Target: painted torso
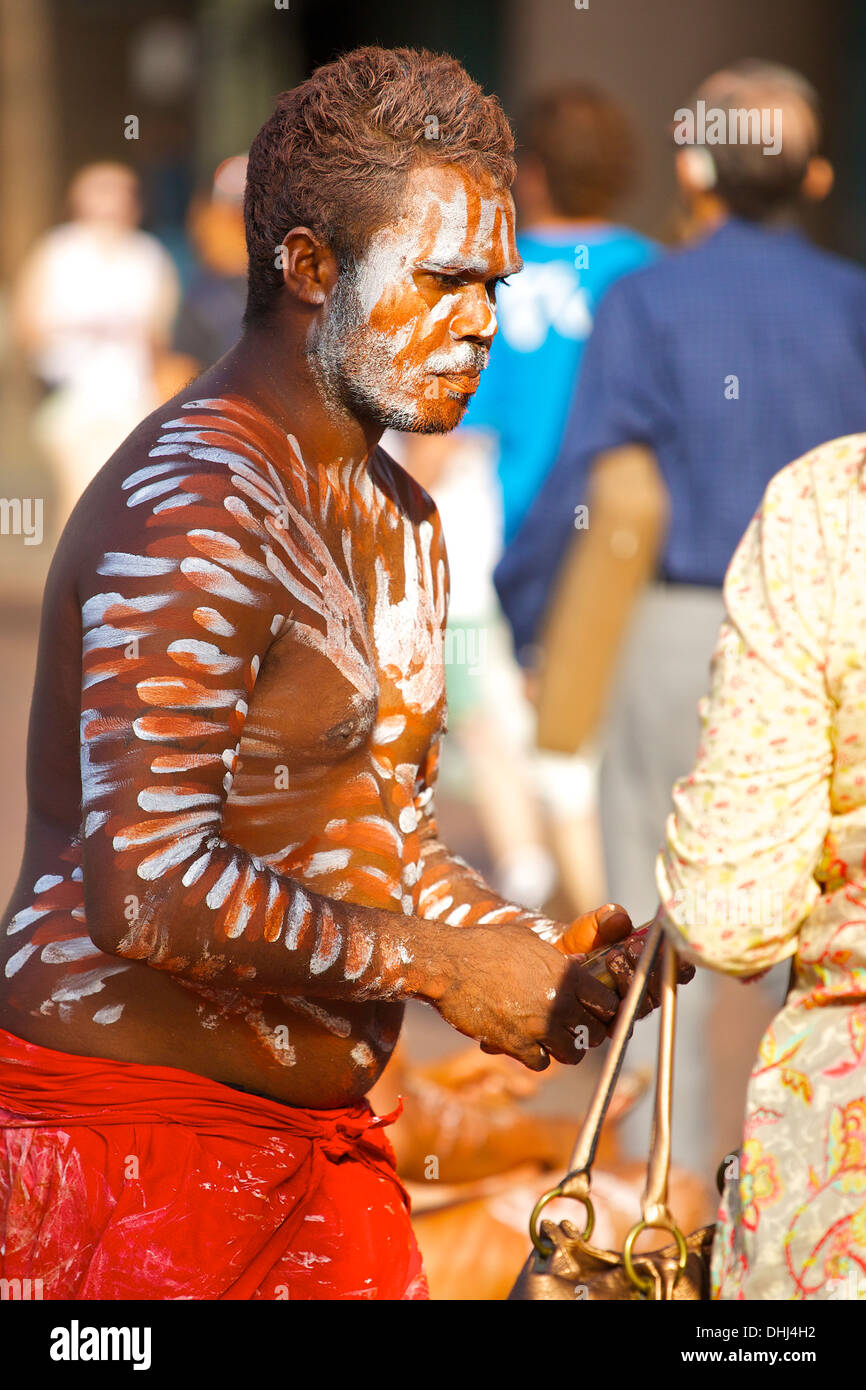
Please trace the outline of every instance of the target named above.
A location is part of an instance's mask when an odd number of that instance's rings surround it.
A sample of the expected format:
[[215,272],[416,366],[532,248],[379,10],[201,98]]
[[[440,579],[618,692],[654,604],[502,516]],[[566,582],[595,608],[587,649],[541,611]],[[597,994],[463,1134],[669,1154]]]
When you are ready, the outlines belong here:
[[[308,468],[295,441],[241,399],[190,400],[182,396],[146,421],[95,479],[61,541],[46,591],[29,749],[30,818],[21,877],[0,927],[0,1024],[29,1040],[61,1050],[178,1067],[303,1105],[345,1105],[370,1089],[395,1045],[404,1006],[398,1001],[351,1002],[255,995],[178,979],[166,958],[160,968],[100,952],[88,936],[85,902],[86,840],[126,858],[151,901],[169,879],[206,922],[218,912],[217,938],[269,930],[269,912],[287,917],[269,868],[324,897],[401,913],[420,911],[419,793],[444,724],[443,637],[447,582],[439,523],[429,499],[380,449],[364,464]],[[320,921],[313,970],[360,949]],[[245,670],[236,656],[237,627],[248,616],[268,638]],[[211,871],[212,846],[235,846],[255,857],[248,872]],[[222,758],[227,799],[200,790],[196,769]],[[300,894],[290,912],[287,938],[313,928]],[[221,753],[201,738],[216,725],[226,732]],[[137,901],[129,907],[130,933],[136,932]]]

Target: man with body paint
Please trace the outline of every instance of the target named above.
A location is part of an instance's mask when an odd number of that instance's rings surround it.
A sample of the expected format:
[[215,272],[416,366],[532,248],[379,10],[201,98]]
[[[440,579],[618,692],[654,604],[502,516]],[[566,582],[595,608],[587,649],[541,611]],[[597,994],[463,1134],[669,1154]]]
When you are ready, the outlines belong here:
[[[342,57],[281,98],[250,150],[245,209],[251,266],[245,332],[235,349],[134,431],[87,489],[62,536],[46,587],[29,745],[29,816],[22,872],[2,923],[0,1036],[0,1275],[41,1277],[46,1298],[424,1298],[424,1277],[386,1137],[364,1098],[388,1063],[408,998],[427,1000],[460,1032],[535,1069],[578,1060],[605,1037],[619,1000],[568,954],[622,938],[631,928],[623,909],[606,908],[567,927],[500,899],[438,840],[433,805],[437,749],[445,725],[443,646],[448,569],[433,502],[377,445],[383,428],[444,432],[460,420],[496,333],[495,284],[518,269],[510,191],[512,139],[503,113],[450,57],[368,48]],[[625,946],[610,963],[622,993],[638,951]]]

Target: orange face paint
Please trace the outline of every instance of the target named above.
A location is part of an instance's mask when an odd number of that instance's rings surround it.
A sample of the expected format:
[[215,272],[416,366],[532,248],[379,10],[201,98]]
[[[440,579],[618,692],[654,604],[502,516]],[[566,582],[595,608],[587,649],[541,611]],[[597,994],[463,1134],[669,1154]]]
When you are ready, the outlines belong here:
[[358,266],[343,272],[345,283],[338,287],[321,332],[316,335],[317,348],[331,373],[332,386],[355,408],[385,427],[424,432],[448,431],[459,421],[477,384],[496,332],[495,283],[522,267],[515,244],[512,196],[486,176],[476,181],[458,166],[420,166],[410,173],[402,218],[375,234]]

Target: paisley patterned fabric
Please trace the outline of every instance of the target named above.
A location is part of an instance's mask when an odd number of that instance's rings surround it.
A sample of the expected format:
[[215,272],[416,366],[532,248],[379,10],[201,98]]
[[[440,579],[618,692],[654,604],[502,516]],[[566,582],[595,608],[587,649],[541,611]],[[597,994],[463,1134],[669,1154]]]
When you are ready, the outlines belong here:
[[775,476],[730,565],[724,590],[727,613],[713,658],[711,693],[701,704],[702,738],[694,770],[677,783],[656,875],[665,926],[686,958],[746,978],[793,957],[793,989],[761,1042],[748,1087],[741,1154],[729,1162],[713,1259],[713,1297],[723,1299],[866,1298],[866,678],[866,434],[823,444]]

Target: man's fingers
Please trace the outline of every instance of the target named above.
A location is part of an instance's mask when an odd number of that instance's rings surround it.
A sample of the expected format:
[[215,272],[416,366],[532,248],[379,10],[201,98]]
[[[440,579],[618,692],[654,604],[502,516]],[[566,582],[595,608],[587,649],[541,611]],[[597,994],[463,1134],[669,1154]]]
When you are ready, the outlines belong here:
[[581,1047],[577,1045],[574,1032],[564,1024],[555,1024],[550,1029],[545,1038],[545,1049],[558,1061],[567,1065],[572,1065],[581,1058],[585,1049],[585,1041],[582,1036],[578,1041],[584,1043]]
[[627,912],[617,904],[609,903],[594,911],[581,915],[570,924],[559,943],[559,948],[569,955],[583,955],[624,938],[633,930],[632,923]]
[[588,1049],[586,1032],[580,1028],[573,1031],[561,1026],[550,1033],[545,1044],[553,1057],[558,1061],[566,1065],[574,1065],[583,1060]]
[[597,932],[600,944],[614,943],[628,936],[633,930],[633,923],[627,911],[617,903],[607,904],[594,913],[597,921]]
[[568,955],[586,955],[602,943],[598,941],[597,913],[587,913],[575,919],[567,928],[558,944],[558,948]]
[[601,1021],[581,1005],[578,1004],[569,1021],[570,1031],[574,1032],[583,1046],[595,1047],[600,1045],[605,1039],[607,1035],[607,1020]]
[[[622,942],[620,946],[606,956],[607,969],[614,980],[619,994],[624,997],[630,986],[634,971],[640,960],[645,944],[645,939],[636,936]],[[662,989],[661,976],[661,962],[659,959],[653,967],[642,1003],[636,1016],[639,1020],[660,1005]],[[695,967],[678,958],[677,983],[686,983],[694,977]]]
[[629,988],[636,964],[623,946],[610,951],[605,958],[606,969],[615,982],[617,993],[620,997],[624,997]]
[[[565,1060],[572,1061],[574,1056],[574,1040],[576,1036],[579,1048],[585,1049],[599,1046],[607,1036],[607,1020],[601,1021],[578,1001],[573,999],[561,999],[550,1019],[547,1034],[544,1039],[544,1045],[548,1046],[552,1040],[558,1039],[561,1047],[564,1032],[573,1040],[566,1045],[567,1056]],[[551,1047],[555,1055],[559,1054]]]
[[513,1058],[529,1069],[535,1071],[544,1071],[550,1066],[550,1060],[546,1048],[540,1044],[528,1044],[521,1047],[515,1046],[514,1048],[497,1046],[481,1042],[479,1046],[481,1051],[491,1055],[506,1055]]
[[598,981],[588,972],[576,965],[564,983],[566,988],[571,987],[583,1007],[605,1022],[609,1021],[617,1012],[619,1001],[616,994]]
[[525,1048],[512,1054],[529,1069],[535,1071],[545,1071],[550,1065],[550,1057],[545,1047],[538,1045],[529,1048]]

